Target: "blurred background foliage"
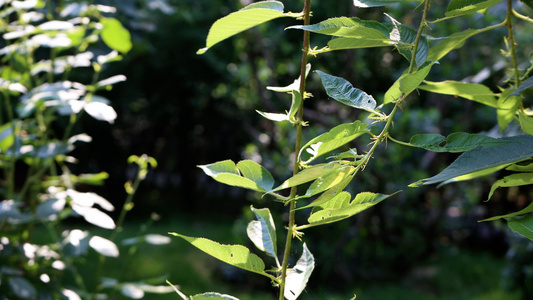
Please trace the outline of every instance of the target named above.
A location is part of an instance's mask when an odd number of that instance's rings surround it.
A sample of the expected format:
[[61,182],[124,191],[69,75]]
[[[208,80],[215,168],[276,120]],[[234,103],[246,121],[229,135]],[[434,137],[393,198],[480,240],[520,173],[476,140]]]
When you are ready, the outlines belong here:
[[[75,157],[93,157],[78,164],[76,173],[107,171],[111,177],[98,192],[111,201],[124,198],[122,185],[130,171],[124,162],[129,155],[146,153],[156,158],[160,165],[150,173],[140,192],[133,215],[143,219],[155,211],[165,219],[193,219],[197,216],[207,222],[234,223],[233,232],[226,242],[247,242],[243,227],[253,216],[246,212],[249,206],[263,207],[269,199],[219,184],[202,174],[196,166],[229,158],[235,160],[249,158],[260,162],[271,171],[279,183],[288,176],[293,130],[290,124],[275,125],[256,114],[255,110],[281,112],[288,108],[291,99],[266,90],[266,86],[286,86],[298,76],[301,32],[283,29],[292,21],[277,20],[245,32],[220,44],[201,56],[194,54],[204,45],[209,26],[217,19],[249,3],[245,0],[143,0],[127,1],[110,0],[93,2],[117,6],[117,17],[131,31],[134,47],[122,62],[113,64],[107,71],[111,74],[124,74],[128,79],[105,94],[119,115],[116,123],[112,125],[85,118],[78,128],[93,137],[94,141],[90,146],[77,148]],[[436,154],[392,144],[377,151],[374,159],[350,188],[354,190],[387,193],[404,190],[397,196],[349,220],[306,232],[306,241],[317,257],[317,268],[310,283],[338,289],[391,280],[421,269],[420,261],[429,261],[441,252],[480,251],[500,259],[507,257],[503,274],[496,270],[497,283],[511,289],[522,288],[526,300],[533,296],[531,288],[533,253],[531,242],[514,236],[498,223],[477,223],[478,219],[520,209],[533,199],[532,191],[527,188],[500,189],[489,203],[484,203],[493,178],[437,187],[406,188],[408,184],[437,173],[455,158],[455,154]],[[499,135],[495,110],[468,101],[421,91],[410,96],[392,131],[395,138],[406,141],[415,133],[440,133],[444,135],[458,131]],[[327,53],[311,60],[312,67],[345,78],[380,101],[407,61],[390,47]],[[507,58],[499,52],[504,46],[504,39],[494,39],[494,31],[470,38],[465,46],[447,56],[430,73],[429,80],[467,80],[495,87],[495,83],[505,79]],[[311,125],[306,128],[309,137],[325,131],[334,125],[359,119],[358,111],[338,105],[327,98],[316,75],[311,74],[308,89],[314,96],[306,105],[304,114]],[[318,22],[333,16],[356,16],[363,19],[386,21],[383,9],[357,9],[348,1],[314,1],[312,22]],[[500,22],[505,10],[495,7],[483,15],[477,14],[432,25],[429,34],[436,37]],[[402,24],[417,26],[420,9],[416,10],[416,2],[386,8]],[[519,22],[515,27],[519,46],[519,61],[531,64],[533,37]],[[215,275],[253,286],[257,283],[219,265]],[[447,3],[441,0],[432,1],[431,20],[442,16]],[[302,1],[285,1],[287,11],[298,11]],[[323,47],[327,41],[320,36],[312,36],[312,46]],[[183,233],[194,231],[194,227],[181,222]],[[271,209],[282,214],[285,208],[281,205],[269,205]],[[366,141],[359,140],[352,145],[363,150]],[[518,9],[530,17],[533,12],[524,6]],[[216,239],[216,234],[193,232]]]

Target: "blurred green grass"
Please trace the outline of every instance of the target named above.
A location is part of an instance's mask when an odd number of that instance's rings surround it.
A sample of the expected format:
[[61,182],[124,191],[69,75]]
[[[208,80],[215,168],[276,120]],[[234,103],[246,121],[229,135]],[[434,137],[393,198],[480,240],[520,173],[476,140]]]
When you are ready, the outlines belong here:
[[[504,261],[487,253],[477,253],[448,248],[441,251],[426,261],[421,261],[419,265],[397,280],[384,282],[353,282],[353,287],[347,287],[343,290],[332,290],[311,280],[299,299],[304,300],[329,299],[350,299],[356,293],[357,299],[388,300],[394,299],[425,300],[443,300],[447,299],[460,300],[518,300],[522,298],[519,292],[502,291],[500,282]],[[167,279],[187,295],[213,291],[234,296],[242,300],[277,299],[276,292],[267,279],[255,274],[250,274],[222,263],[198,250],[186,242],[176,237],[171,237],[170,244],[160,245],[140,244],[133,256],[128,255],[129,248],[120,246],[121,258],[107,258],[102,273],[103,277],[117,278],[122,282],[135,282],[142,281],[163,283]],[[197,218],[190,216],[177,216],[171,219],[163,219],[149,226],[142,235],[148,233],[166,235],[170,232],[177,232],[191,236],[203,236],[225,244],[236,243],[233,231],[234,220],[222,217],[204,216]],[[131,237],[139,236],[143,221],[127,221],[117,241]],[[79,267],[81,272],[94,274],[97,257],[93,252]],[[176,294],[147,294],[144,299],[164,300],[171,299],[182,299]],[[121,299],[117,291],[112,299]],[[106,232],[92,232],[105,237]]]

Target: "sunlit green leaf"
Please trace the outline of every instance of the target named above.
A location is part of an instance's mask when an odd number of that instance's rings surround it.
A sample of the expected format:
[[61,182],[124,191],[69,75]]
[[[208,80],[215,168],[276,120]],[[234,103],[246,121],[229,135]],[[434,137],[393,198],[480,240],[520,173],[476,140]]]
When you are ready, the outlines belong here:
[[258,25],[280,17],[298,17],[298,14],[283,13],[283,4],[278,1],[260,1],[262,2],[253,3],[216,21],[212,26],[209,31],[206,42],[206,47],[198,50],[197,54],[203,54],[210,48],[216,44],[234,35]]
[[325,89],[327,94],[334,99],[344,104],[352,107],[374,112],[376,106],[376,102],[374,98],[363,91],[353,87],[351,83],[346,80],[342,78],[330,75],[320,71],[316,71],[320,76],[323,85]]
[[264,271],[265,267],[264,263],[257,255],[250,253],[249,249],[241,245],[224,245],[205,238],[191,237],[175,233],[169,233],[172,235],[182,238],[204,252],[224,262],[237,267],[269,277],[269,275]]
[[519,172],[533,172],[533,163],[528,163],[524,164],[513,164],[506,168],[506,170],[510,171]]
[[318,164],[304,169],[295,175],[285,181],[278,187],[269,192],[273,192],[292,187],[300,185],[314,180],[331,172],[338,170],[341,166],[338,164]]
[[497,118],[498,124],[502,130],[506,129],[509,123],[513,121],[516,115],[516,113],[521,103],[521,98],[518,96],[511,96],[512,90],[504,90],[501,94],[497,102]]
[[513,174],[496,181],[492,186],[488,196],[487,200],[490,199],[493,194],[495,190],[501,187],[511,187],[518,186],[529,185],[533,184],[533,173],[519,173],[517,174]]
[[440,173],[432,177],[421,180],[410,186],[417,186],[421,184],[431,184],[443,182],[459,176],[494,167],[514,163],[533,157],[533,136],[527,135],[501,138],[504,140],[513,143],[491,148],[479,147],[461,154],[456,160]]
[[499,216],[496,216],[482,220],[478,221],[481,222],[488,221],[492,221],[504,218],[506,218],[518,216],[532,212],[533,212],[533,203],[531,203],[525,208],[519,211],[503,215]]
[[424,90],[435,93],[455,96],[478,102],[492,107],[499,108],[496,100],[497,95],[492,92],[489,88],[481,84],[467,83],[454,81],[434,82],[425,81],[425,84],[418,87],[418,89]]
[[436,45],[430,48],[428,55],[427,60],[432,61],[438,61],[447,54],[458,47],[463,44],[465,40],[469,38],[478,33],[483,32],[480,30],[468,29],[461,32],[455,33],[445,38]]
[[341,183],[346,178],[353,174],[355,167],[351,166],[347,166],[339,169],[335,172],[331,172],[327,174],[316,179],[310,186],[303,197],[311,197],[320,193],[324,192],[329,189]]
[[99,21],[101,21],[103,28],[101,33],[102,39],[109,48],[116,50],[122,53],[126,53],[130,51],[132,47],[131,36],[128,30],[123,27],[121,23],[117,19],[113,18],[103,18]]
[[519,111],[519,122],[521,127],[524,132],[528,134],[533,135],[533,117],[529,116],[526,115],[523,111]]
[[528,238],[533,241],[533,215],[531,214],[523,217],[519,217],[509,218],[507,219],[508,225],[511,230],[516,233],[518,233]]
[[308,219],[309,224],[313,225],[313,226],[330,223],[342,220],[348,218],[369,208],[388,198],[393,195],[378,194],[369,192],[364,192],[358,194],[349,204],[339,201],[335,206],[326,208],[313,213]]
[[351,195],[348,193],[343,191],[346,187],[352,180],[355,174],[353,174],[343,179],[339,184],[332,187],[326,191],[311,203],[297,209],[303,209],[313,207],[319,207],[320,209],[324,208],[327,202],[332,201],[337,197],[343,193],[348,195],[348,202],[351,198]]
[[402,94],[409,94],[415,90],[424,80],[428,75],[434,63],[429,63],[424,66],[410,74],[406,70],[402,75],[389,89],[385,94],[384,99],[384,103],[388,103],[393,102],[399,99]]
[[284,297],[289,300],[296,300],[305,288],[307,284],[309,278],[315,266],[315,261],[313,256],[304,242],[302,254],[294,267],[287,270],[286,284],[285,288]]
[[446,17],[454,17],[468,14],[488,8],[502,1],[503,0],[489,0],[485,1],[481,0],[453,0],[449,3],[446,14],[445,12]]
[[274,183],[272,176],[265,168],[250,160],[245,160],[240,162],[236,165],[232,160],[225,160],[211,164],[198,166],[208,175],[219,182],[229,185],[253,190],[261,192],[265,192],[269,190],[273,187]]
[[14,135],[13,128],[13,124],[10,122],[0,126],[0,153],[6,153],[6,152],[13,144],[15,140]]
[[[366,129],[366,124],[358,120],[353,123],[347,123],[339,125],[331,129],[331,130],[316,137],[311,140],[302,147],[298,156],[303,162],[301,163],[307,164],[318,157],[342,146],[348,143],[358,137],[368,132]],[[303,155],[304,151],[310,154],[311,156],[308,160],[303,159]]]
[[229,295],[212,292],[208,292],[206,293],[198,294],[190,297],[190,300],[205,300],[203,299],[212,300],[240,300],[237,298]]

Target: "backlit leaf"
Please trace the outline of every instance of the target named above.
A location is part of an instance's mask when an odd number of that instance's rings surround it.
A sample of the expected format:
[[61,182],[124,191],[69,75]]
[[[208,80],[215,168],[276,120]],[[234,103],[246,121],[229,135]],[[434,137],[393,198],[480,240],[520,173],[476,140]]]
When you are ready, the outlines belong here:
[[490,199],[493,194],[495,190],[501,187],[511,187],[518,186],[529,185],[533,184],[533,173],[520,173],[516,174],[512,174],[501,179],[496,181],[492,186],[488,196],[488,200]]
[[237,298],[229,295],[212,292],[206,292],[208,293],[204,293],[196,295],[190,297],[191,299],[192,300],[205,300],[203,299],[212,300],[240,300]]
[[516,113],[521,103],[521,98],[518,96],[512,96],[511,94],[512,90],[508,89],[508,90],[503,91],[498,99],[497,104],[497,118],[498,124],[502,130],[506,129],[509,123],[513,121],[516,115]]
[[285,181],[278,187],[269,192],[273,192],[292,187],[300,185],[314,180],[331,172],[335,171],[341,167],[339,164],[318,164],[304,169],[295,175]]
[[418,89],[424,90],[435,93],[455,96],[478,102],[492,107],[499,108],[496,100],[496,95],[487,87],[481,84],[468,83],[453,81],[433,82],[425,81],[425,84],[418,87]]
[[240,162],[236,165],[232,160],[225,160],[211,164],[198,166],[208,175],[219,182],[229,185],[253,190],[261,192],[265,192],[271,189],[274,185],[274,181],[271,174],[265,168],[250,160],[245,160]]
[[326,203],[333,200],[335,198],[344,193],[348,195],[348,202],[351,198],[351,195],[347,192],[343,192],[343,191],[353,178],[354,173],[346,178],[338,184],[332,187],[326,191],[311,203],[297,209],[303,209],[313,207],[318,207],[323,208]]
[[414,1],[421,2],[420,0],[354,0],[354,6],[359,7],[365,8],[368,7],[375,7],[382,6],[399,3],[403,3],[410,2]]
[[533,117],[529,116],[526,115],[523,111],[519,111],[519,122],[521,127],[524,132],[530,135],[533,135]]
[[513,217],[522,215],[528,213],[533,212],[533,203],[531,203],[525,208],[517,212],[515,212],[503,215],[497,216],[496,216],[482,220],[478,221],[480,222],[489,221],[499,220],[498,219]]
[[123,27],[119,20],[112,18],[102,18],[101,21],[103,28],[101,34],[102,39],[107,46],[112,49],[118,51],[122,53],[126,53],[130,51],[132,47],[131,36],[128,30]]
[[257,221],[250,222],[247,228],[247,232],[248,236],[257,247],[261,250],[265,252],[270,256],[276,258],[277,262],[277,247],[276,230],[274,222],[272,217],[268,208],[260,209],[254,209],[252,206],[251,209],[254,213],[256,215]]
[[453,0],[449,3],[446,14],[445,12],[446,17],[454,17],[468,14],[488,8],[502,1],[503,0],[489,0],[485,1],[481,0]]
[[385,94],[384,99],[384,103],[388,103],[393,102],[399,99],[402,94],[409,94],[415,90],[424,80],[428,75],[434,63],[428,63],[428,64],[410,74],[406,71],[389,89]]
[[209,31],[206,42],[206,47],[198,50],[197,54],[203,54],[210,48],[216,44],[234,35],[258,25],[280,17],[296,17],[300,15],[294,14],[283,13],[283,4],[278,1],[262,1],[251,4],[216,21],[212,26]]
[[117,246],[111,241],[107,239],[97,236],[92,236],[89,242],[89,246],[102,255],[109,257],[118,257],[119,255],[119,251]]
[[445,38],[436,45],[430,48],[428,55],[427,60],[432,61],[438,61],[447,54],[458,47],[463,44],[465,40],[481,32],[481,30],[468,29],[461,32],[455,33]]
[[[331,130],[316,137],[311,140],[302,147],[298,156],[303,164],[307,164],[317,158],[348,143],[358,137],[368,132],[366,129],[366,124],[358,120],[353,123],[347,123],[339,125],[331,129]],[[306,159],[303,158],[305,152],[311,154],[311,158]]]
[[350,176],[355,171],[355,167],[351,166],[347,166],[339,169],[338,171],[329,173],[316,179],[310,186],[307,190],[306,193],[303,197],[311,197],[318,194],[323,192],[339,184],[346,178]]
[[257,255],[250,253],[249,249],[241,245],[224,245],[205,238],[191,237],[175,233],[169,233],[172,235],[182,238],[194,246],[206,253],[224,262],[234,266],[269,277],[269,275],[264,271],[265,267],[264,263]]

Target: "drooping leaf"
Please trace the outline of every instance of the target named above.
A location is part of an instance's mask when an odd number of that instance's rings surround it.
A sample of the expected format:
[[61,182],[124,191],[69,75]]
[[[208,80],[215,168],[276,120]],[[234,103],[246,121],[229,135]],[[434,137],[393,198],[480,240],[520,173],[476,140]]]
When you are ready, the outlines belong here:
[[190,297],[191,299],[192,300],[205,300],[203,299],[212,300],[240,300],[237,298],[229,295],[212,292],[208,292],[206,293],[198,294]]
[[489,200],[495,191],[497,189],[501,187],[511,187],[518,186],[529,185],[533,184],[533,173],[520,173],[516,174],[512,174],[501,179],[496,181],[492,186],[488,196],[488,200]]
[[101,21],[103,28],[101,33],[102,39],[107,46],[112,49],[118,51],[122,53],[126,53],[130,51],[132,47],[131,36],[128,30],[123,27],[119,20],[112,18],[103,18],[99,21]]
[[481,30],[468,29],[461,32],[455,33],[445,38],[436,45],[430,48],[427,59],[429,61],[439,61],[443,57],[456,48],[464,43],[465,40],[483,31]]
[[270,277],[270,275],[264,272],[265,266],[264,262],[257,255],[250,253],[249,249],[241,245],[224,245],[205,238],[191,237],[175,233],[169,233],[172,235],[182,238],[194,246],[206,253],[224,262],[239,268]]
[[533,241],[533,215],[531,214],[526,216],[521,217],[507,218],[508,226],[513,232],[523,235]]
[[454,17],[468,14],[488,8],[502,1],[500,0],[489,0],[485,1],[481,0],[453,0],[449,3],[446,14],[445,12],[446,17]]
[[461,154],[456,160],[440,173],[432,177],[424,179],[412,184],[411,186],[425,185],[443,182],[457,177],[493,167],[504,165],[508,165],[514,163],[533,157],[533,136],[525,135],[511,137],[505,137],[501,139],[511,142],[511,143],[496,147],[491,148],[479,147]]
[[496,95],[487,87],[481,84],[467,83],[454,81],[434,82],[425,81],[425,84],[418,87],[418,89],[424,90],[435,93],[456,96],[481,103],[492,107],[499,108],[496,100]]
[[491,217],[486,219],[481,220],[478,222],[490,221],[499,220],[497,219],[508,218],[523,215],[528,213],[533,212],[533,203],[531,203],[525,208],[517,212],[515,212],[503,215]]
[[308,249],[305,243],[303,245],[303,251],[301,256],[293,268],[287,270],[286,284],[285,288],[284,297],[289,300],[296,300],[305,288],[309,278],[311,274],[314,269],[315,263],[314,257]]
[[333,164],[322,164],[314,165],[310,167],[304,169],[295,175],[291,177],[285,181],[279,186],[269,192],[274,192],[288,188],[300,185],[314,180],[329,173],[333,172],[337,170],[341,167],[339,164]]
[[409,144],[412,146],[421,148],[435,152],[463,152],[471,150],[477,147],[482,147],[489,148],[501,146],[506,144],[515,143],[507,140],[493,138],[485,135],[460,132],[449,134],[446,138],[439,134],[418,134],[412,137]]
[[526,115],[523,111],[519,111],[519,122],[521,127],[524,132],[530,135],[533,135],[533,117]]
[[198,166],[203,170],[205,174],[211,177],[217,181],[229,185],[249,189],[261,192],[265,192],[269,190],[273,187],[274,183],[273,177],[265,168],[250,160],[245,160],[240,162],[236,165],[232,160],[225,160],[211,164]]
[[276,230],[274,222],[272,217],[268,208],[260,209],[254,209],[252,205],[251,209],[254,213],[256,215],[257,221],[250,222],[247,228],[247,232],[248,236],[256,246],[258,248],[262,251],[266,252],[269,256],[273,257],[278,261],[277,254],[277,247]]
[[360,193],[349,203],[342,201],[335,202],[335,206],[328,207],[311,214],[311,215],[308,219],[309,224],[313,226],[335,222],[348,218],[369,208],[388,198],[393,195],[378,194],[369,192]]
[[[358,120],[353,123],[347,123],[339,125],[331,129],[331,130],[316,137],[311,140],[302,147],[298,156],[303,164],[307,164],[317,158],[348,143],[358,137],[368,132],[366,129],[366,124]],[[306,160],[304,160],[303,155],[304,151],[312,155]]]
[[258,25],[280,17],[297,17],[302,14],[297,14],[283,13],[284,5],[278,1],[262,1],[251,4],[216,21],[211,27],[208,34],[206,42],[206,47],[198,50],[197,54],[203,54],[210,48],[216,44],[234,35]]
[[316,71],[320,77],[327,94],[334,99],[344,104],[352,107],[361,109],[366,110],[371,112],[375,112],[376,102],[374,98],[363,91],[353,87],[353,85],[345,79],[331,75],[325,73],[320,71]]
[[359,7],[365,8],[368,7],[375,7],[382,6],[399,3],[403,3],[415,1],[420,2],[422,2],[418,0],[354,0],[354,6]]

